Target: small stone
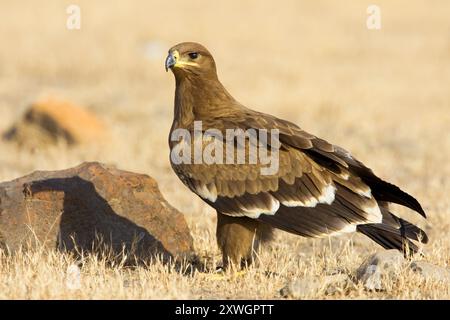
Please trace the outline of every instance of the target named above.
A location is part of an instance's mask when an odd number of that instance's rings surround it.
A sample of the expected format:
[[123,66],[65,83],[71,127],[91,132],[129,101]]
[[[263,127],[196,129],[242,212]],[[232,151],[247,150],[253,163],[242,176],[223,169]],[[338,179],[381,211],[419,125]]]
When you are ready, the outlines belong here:
[[330,295],[334,294],[340,290],[346,288],[351,282],[350,278],[345,274],[337,274],[321,277],[312,277],[308,278],[296,279],[291,281],[283,288],[280,291],[281,296],[287,298],[302,299],[306,299],[310,298],[314,296],[323,294]]
[[367,258],[357,270],[357,280],[364,284],[365,289],[372,291],[377,290],[379,291],[386,290],[385,282],[391,282],[395,281],[402,270],[405,260],[402,254],[396,250],[385,250],[377,253]]
[[335,274],[330,276],[326,276],[325,279],[326,287],[325,294],[327,295],[331,295],[335,294],[340,291],[344,290],[351,286],[353,284],[351,280],[347,274],[339,273],[340,274]]
[[309,278],[297,279],[288,283],[285,287],[281,289],[280,293],[283,297],[288,298],[301,299],[305,299],[310,297],[316,294],[318,294],[321,288],[321,284],[317,277],[314,277]]
[[419,274],[426,279],[430,279],[434,281],[441,282],[450,282],[450,269],[434,265],[430,263],[423,261],[415,261],[410,264],[410,269]]

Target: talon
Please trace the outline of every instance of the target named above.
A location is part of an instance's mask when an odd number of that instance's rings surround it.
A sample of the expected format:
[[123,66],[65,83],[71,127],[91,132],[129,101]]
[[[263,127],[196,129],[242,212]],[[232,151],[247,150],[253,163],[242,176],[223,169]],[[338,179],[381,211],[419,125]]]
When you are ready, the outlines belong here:
[[210,280],[215,281],[222,281],[227,280],[227,278],[225,272],[221,269],[218,268],[215,272],[211,274],[208,274],[204,275]]

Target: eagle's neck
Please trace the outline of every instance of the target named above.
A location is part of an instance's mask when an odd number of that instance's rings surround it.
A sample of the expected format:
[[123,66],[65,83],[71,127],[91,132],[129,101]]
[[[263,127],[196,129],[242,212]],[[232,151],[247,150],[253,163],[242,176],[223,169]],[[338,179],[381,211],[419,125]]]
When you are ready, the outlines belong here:
[[233,105],[237,105],[236,101],[227,91],[217,78],[217,76],[211,77],[186,76],[180,79],[176,79],[176,86],[174,110],[174,119],[173,128],[188,128],[194,121],[205,120],[213,118],[220,118],[230,112]]

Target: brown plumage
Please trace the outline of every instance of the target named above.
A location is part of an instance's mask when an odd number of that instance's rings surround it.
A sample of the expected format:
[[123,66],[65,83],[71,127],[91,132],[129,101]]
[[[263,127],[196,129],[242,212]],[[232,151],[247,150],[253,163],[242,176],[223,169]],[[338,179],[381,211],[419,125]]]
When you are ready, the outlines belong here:
[[[249,109],[235,100],[218,80],[215,62],[208,50],[199,44],[189,42],[179,44],[170,49],[165,68],[173,70],[176,81],[174,116],[171,134],[177,129],[186,129],[194,136],[194,121],[202,121],[202,133],[212,128],[226,137],[226,129],[278,129],[280,145],[278,151],[279,167],[275,174],[261,175],[262,162],[237,164],[195,163],[195,154],[190,155],[191,163],[171,163],[175,172],[185,185],[215,209],[218,215],[217,234],[218,245],[222,249],[224,266],[232,262],[238,265],[244,262],[250,262],[255,245],[270,238],[272,227],[306,237],[319,237],[337,233],[359,231],[386,248],[402,250],[407,254],[416,252],[418,248],[414,241],[428,242],[427,234],[416,226],[396,216],[389,211],[389,203],[400,204],[418,212],[425,217],[425,213],[417,200],[393,185],[380,179],[368,168],[343,149],[304,131],[291,122]],[[190,147],[195,144],[195,139],[175,141],[169,138],[169,144],[172,151],[184,143]],[[244,144],[235,141],[236,151],[243,148],[248,161],[250,141],[248,137]],[[225,142],[213,135],[199,142],[203,149],[214,141]],[[270,149],[272,141],[256,145],[260,148]]]

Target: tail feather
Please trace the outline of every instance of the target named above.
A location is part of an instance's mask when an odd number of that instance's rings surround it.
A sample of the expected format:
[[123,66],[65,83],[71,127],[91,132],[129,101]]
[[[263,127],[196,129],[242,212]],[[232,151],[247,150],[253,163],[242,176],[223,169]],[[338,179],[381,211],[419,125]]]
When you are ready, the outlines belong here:
[[386,249],[396,249],[403,252],[406,256],[410,256],[418,252],[418,246],[410,240],[421,240],[426,239],[428,242],[428,238],[423,230],[402,219],[406,224],[404,228],[396,228],[386,224],[372,224],[358,225],[357,231],[365,235]]
[[403,219],[399,218],[397,218],[399,221],[400,225],[400,229],[399,229],[403,237],[406,237],[412,240],[419,241],[423,243],[428,243],[429,239],[426,233],[421,229],[417,226]]
[[302,150],[318,163],[333,172],[340,172],[340,166],[344,162],[344,167],[348,167],[353,174],[359,177],[369,186],[374,197],[379,201],[390,202],[405,206],[417,212],[421,215],[426,218],[426,214],[419,202],[414,197],[403,191],[398,187],[377,177],[372,170],[356,159],[350,156],[348,152],[341,148],[334,146],[334,153],[325,152],[317,148]]
[[360,162],[360,167],[353,167],[353,168],[361,178],[371,189],[372,193],[378,201],[390,202],[405,206],[417,212],[421,215],[426,218],[426,214],[419,202],[412,196],[407,193],[403,191],[398,187],[377,177],[370,169],[366,167]]
[[384,181],[378,178],[373,179],[369,185],[376,199],[380,201],[387,201],[402,205],[407,207],[417,212],[421,215],[426,218],[426,214],[420,204],[415,198],[403,191],[398,187],[394,185]]
[[410,238],[411,240],[420,241],[423,243],[428,243],[428,237],[424,231],[417,226],[395,215],[389,211],[389,203],[378,202],[383,217],[382,222],[384,225],[388,225],[395,228],[395,229],[399,229],[400,232],[403,237]]

